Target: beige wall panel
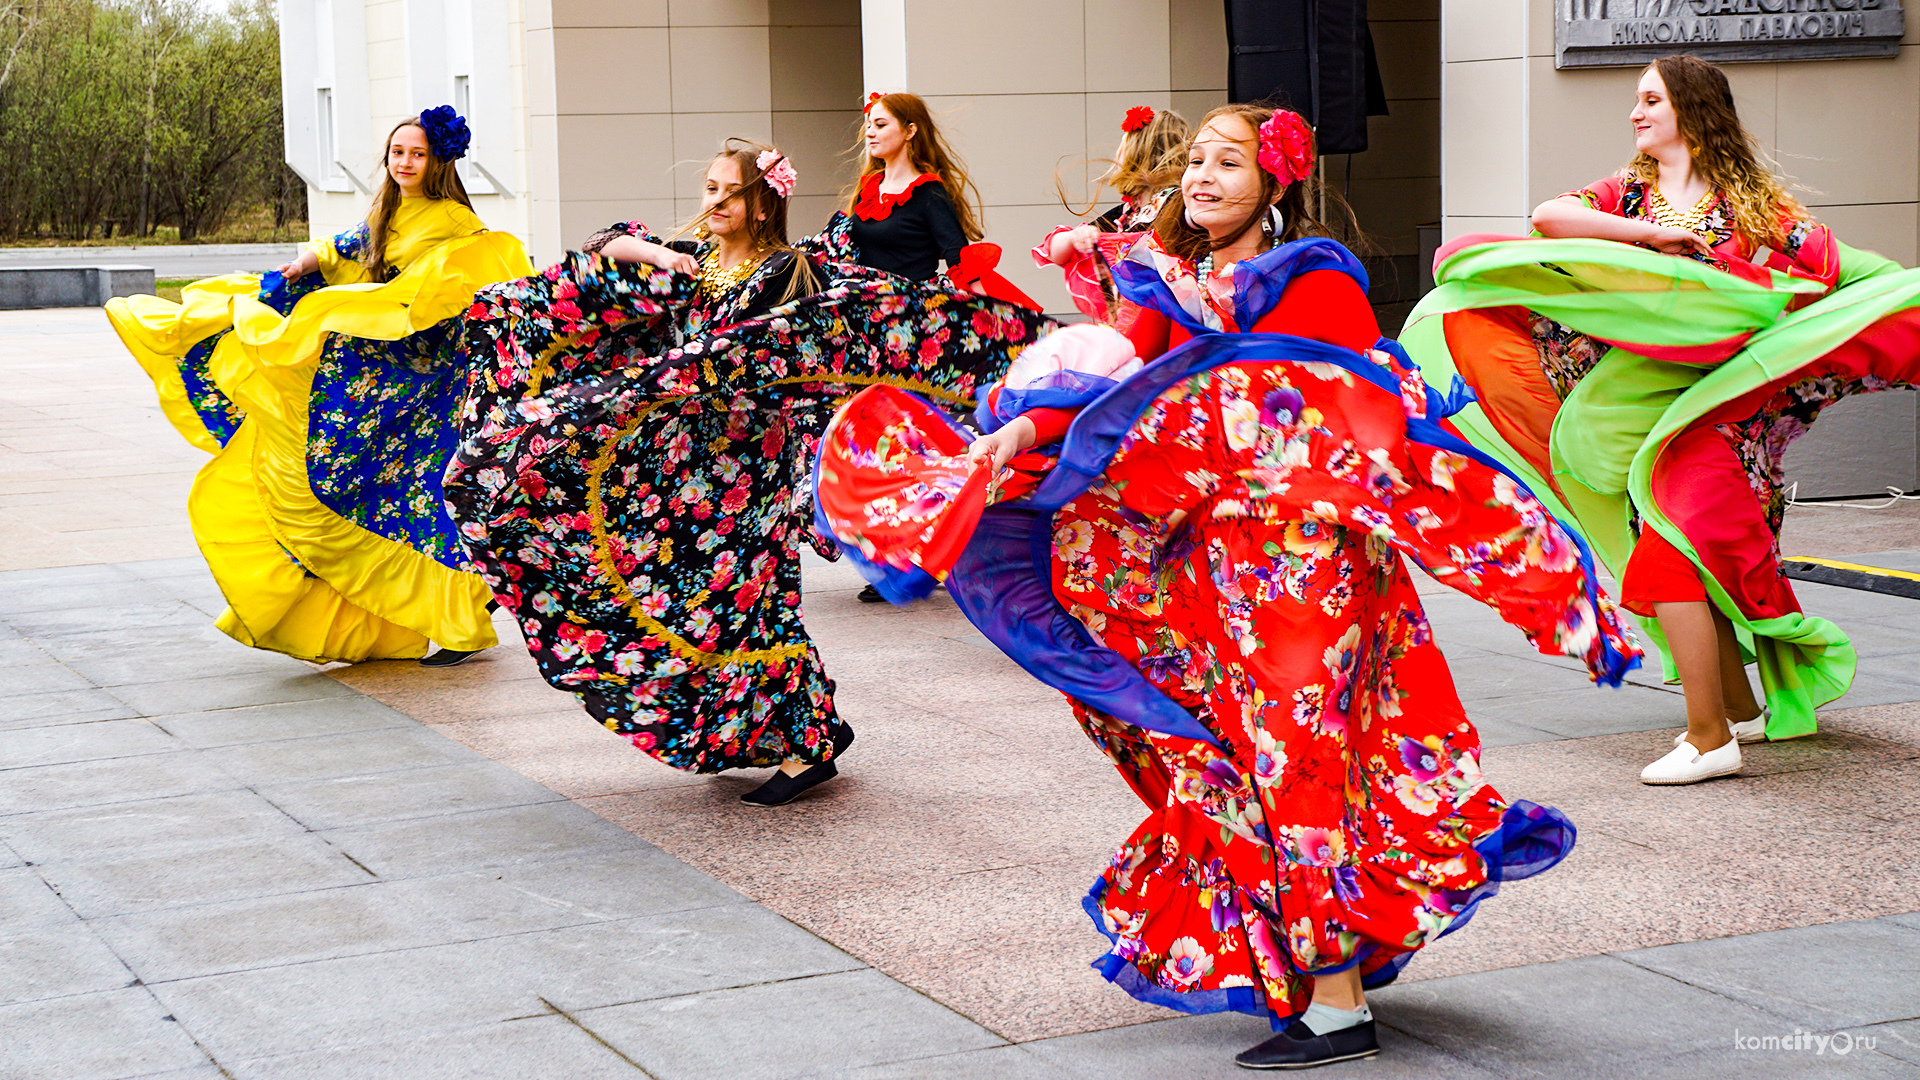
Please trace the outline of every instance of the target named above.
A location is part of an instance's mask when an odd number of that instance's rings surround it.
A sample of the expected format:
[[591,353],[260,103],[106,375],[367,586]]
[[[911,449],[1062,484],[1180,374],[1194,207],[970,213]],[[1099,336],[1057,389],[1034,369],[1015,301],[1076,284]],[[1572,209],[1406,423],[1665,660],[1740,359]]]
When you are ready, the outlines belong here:
[[1920,193],[1920,48],[1904,47],[1895,61],[1863,60],[1782,64],[1779,71],[1781,112],[1776,143],[1785,168],[1818,193],[1818,202],[1855,203],[1913,201]]
[[526,243],[525,226],[520,223],[519,205],[522,200],[509,200],[497,195],[471,195],[474,212],[490,230],[509,233]]
[[1875,252],[1909,267],[1920,265],[1920,247],[1915,234],[1920,233],[1920,207],[1913,203],[1897,204],[1810,206],[1815,218],[1830,229],[1838,240],[1851,246]]
[[773,142],[772,113],[766,112],[683,113],[672,116],[673,138],[671,168],[673,192],[681,213],[689,215],[698,211],[707,166],[726,138],[736,136],[764,143]]
[[842,209],[843,203],[837,196],[823,195],[793,197],[789,210],[789,238],[795,240],[812,235],[820,231],[835,211]]
[[[1744,126],[1765,144],[1771,146],[1777,141],[1780,98],[1779,73],[1797,65],[1767,63],[1763,64],[1730,64],[1722,66],[1735,97],[1736,109]],[[1631,113],[1634,103],[1634,91],[1630,90],[1624,102],[1615,106],[1622,117]],[[1633,86],[1637,88],[1639,72],[1635,69]],[[1630,123],[1623,118],[1622,127],[1631,130]]]
[[1400,21],[1370,24],[1382,76],[1383,87],[1389,100],[1416,99],[1438,99],[1440,90],[1440,63],[1438,23],[1430,21]]
[[1496,216],[1454,215],[1443,218],[1442,229],[1443,241],[1450,241],[1467,234],[1484,233],[1512,236],[1525,236],[1531,231],[1530,218],[1523,216]]
[[677,112],[726,112],[768,110],[770,97],[769,30],[764,26],[720,26],[710,27],[672,28],[669,32],[671,55],[671,108]]
[[526,104],[532,116],[553,116],[559,111],[555,79],[554,31],[549,28],[527,30],[524,36],[527,90]]
[[1078,94],[1051,95],[999,95],[964,98],[928,98],[943,134],[965,163],[983,201],[989,204],[1056,204],[1052,183],[1054,163],[1059,156],[1082,154],[1086,135],[1085,96]]
[[1627,117],[1633,106],[1638,69],[1612,68],[1554,71],[1550,57],[1532,57],[1525,62],[1531,67],[1530,156],[1532,171],[1526,191],[1525,208],[1530,214],[1533,205],[1616,172],[1633,154],[1633,133]]
[[561,168],[557,117],[545,115],[533,115],[528,118],[529,178],[530,225],[534,261],[542,265],[552,262],[563,248],[559,199]]
[[398,37],[379,40],[369,40],[367,44],[367,59],[369,71],[375,73],[369,81],[374,84],[397,81],[404,82],[407,62],[404,41]]
[[552,32],[556,69],[554,73],[556,112],[561,115],[668,113],[673,107],[666,76],[668,31],[656,28],[554,29]]
[[798,111],[857,110],[861,99],[862,41],[859,27],[773,27],[769,35],[770,79],[771,102],[776,109]]
[[648,27],[665,27],[669,25],[667,0],[552,0],[552,26],[579,28]]
[[1084,0],[1085,91],[1092,92],[1133,92],[1167,88],[1169,84],[1171,28],[1169,24],[1167,0]]
[[851,185],[854,159],[850,153],[860,122],[859,112],[783,112],[774,112],[771,118],[774,143],[789,156],[800,176],[796,194],[800,196],[835,196]]
[[1225,87],[1219,89],[1203,90],[1175,90],[1169,94],[1170,107],[1179,112],[1192,124],[1196,124],[1211,110],[1227,103]]
[[860,0],[770,0],[768,7],[768,23],[773,26],[844,26],[859,27],[861,23]]
[[1215,0],[1168,0],[1170,85],[1173,91],[1219,91],[1223,103],[1227,80],[1227,47],[1225,5]]
[[769,5],[767,0],[668,0],[668,24],[676,27],[693,26],[766,26],[769,22]]
[[[1364,228],[1386,254],[1414,254],[1418,253],[1417,227],[1441,219],[1439,188],[1432,178],[1356,179],[1348,189],[1347,198]],[[1337,191],[1342,187],[1341,158],[1336,157],[1328,161],[1330,186]]]
[[1442,0],[1442,17],[1446,25],[1444,48],[1447,62],[1458,62],[1518,58],[1526,53],[1526,0]]
[[521,19],[525,28],[551,29],[554,24],[554,0],[523,0],[520,4]]
[[1524,0],[1526,7],[1526,49],[1529,56],[1553,56],[1555,51],[1554,38],[1554,0]]
[[[403,5],[396,0],[368,0],[363,4],[366,41],[400,41],[404,37],[405,17]],[[373,72],[391,69],[370,68]]]
[[1035,267],[1029,251],[1048,231],[1058,225],[1071,223],[1073,219],[1056,203],[1051,206],[990,206],[987,210],[987,240],[1001,246],[1003,252],[998,268],[1001,273],[1040,304],[1045,311],[1057,314],[1073,311],[1072,302],[1066,291],[1062,272],[1056,267]]
[[1441,165],[1448,216],[1507,216],[1528,214],[1524,114],[1526,87],[1525,59],[1448,63],[1443,74],[1445,141]]
[[[1440,103],[1436,100],[1420,101],[1391,101],[1389,115],[1369,117],[1368,150],[1353,155],[1352,174],[1356,179],[1386,177],[1398,178],[1425,177],[1437,187],[1440,168]],[[1343,175],[1346,157],[1335,154],[1328,167]]]
[[614,201],[587,201],[566,203],[562,209],[558,245],[561,250],[578,250],[587,238],[597,231],[619,222],[640,221],[656,234],[664,236],[680,224],[674,214],[671,202],[656,200],[618,200]]
[[674,196],[670,170],[673,160],[673,118],[662,113],[594,116],[560,116],[556,124],[556,156],[561,164],[556,192],[561,202],[667,200]]
[[971,0],[964,4],[945,0],[908,0],[906,7],[908,47],[907,68],[913,91],[925,97],[991,93],[1012,95],[1081,92],[1085,86],[1084,25],[1081,5],[1023,0]]
[[368,198],[356,191],[351,193],[322,192],[309,188],[308,199],[309,236],[315,239],[328,238],[355,226],[364,220],[368,207]]
[[[1163,90],[1158,92],[1140,92],[1116,94],[1090,94],[1085,97],[1086,129],[1084,148],[1070,151],[1064,147],[1059,150],[1066,155],[1057,165],[1064,190],[1078,203],[1098,195],[1100,212],[1118,201],[1118,196],[1112,189],[1099,187],[1094,180],[1109,169],[1123,135],[1120,125],[1128,108],[1144,105],[1159,111],[1169,108],[1169,94]],[[1197,118],[1187,117],[1190,123]]]

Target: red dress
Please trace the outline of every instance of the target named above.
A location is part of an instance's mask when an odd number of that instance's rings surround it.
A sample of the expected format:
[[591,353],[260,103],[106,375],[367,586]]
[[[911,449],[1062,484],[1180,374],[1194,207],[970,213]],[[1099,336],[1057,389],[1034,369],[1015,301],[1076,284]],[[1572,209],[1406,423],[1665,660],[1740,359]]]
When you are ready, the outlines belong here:
[[[1379,338],[1352,255],[1328,241],[1302,241],[1247,261],[1232,279],[1246,294],[1255,280],[1277,285],[1250,334],[1233,330],[1234,298],[1201,304],[1192,268],[1145,243],[1127,289],[1155,291],[1164,274],[1164,305],[1144,307],[1129,325],[1147,367],[1084,407],[1061,448],[1056,476],[1105,464],[1079,492],[1047,514],[1048,477],[1035,495],[1037,542],[1014,536],[1002,581],[968,581],[987,561],[962,557],[947,585],[974,623],[1037,676],[1067,691],[1080,724],[1142,800],[1148,813],[1094,884],[1085,906],[1113,946],[1095,967],[1136,997],[1189,1013],[1236,1009],[1284,1023],[1309,1004],[1313,976],[1358,965],[1368,986],[1388,981],[1424,943],[1460,925],[1497,883],[1551,867],[1572,844],[1573,826],[1555,810],[1503,799],[1480,775],[1478,746],[1401,555],[1410,555],[1433,576],[1494,605],[1546,653],[1577,655],[1613,682],[1637,654],[1592,586],[1579,546],[1523,488],[1430,420],[1427,389],[1415,370],[1376,351]],[[1057,662],[1014,647],[983,597],[1019,593],[1020,550],[1042,552],[1052,600],[1087,636]],[[828,435],[822,489],[888,434]],[[1139,694],[1115,684],[1117,669],[1177,706],[1172,724]],[[1116,668],[1095,670],[1100,655],[1118,657]]]

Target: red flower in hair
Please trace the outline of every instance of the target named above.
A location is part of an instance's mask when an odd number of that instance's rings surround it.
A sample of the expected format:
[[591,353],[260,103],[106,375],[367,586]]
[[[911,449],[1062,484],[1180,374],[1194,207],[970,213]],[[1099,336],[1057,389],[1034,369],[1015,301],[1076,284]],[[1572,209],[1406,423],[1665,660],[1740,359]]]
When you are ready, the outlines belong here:
[[884,95],[880,92],[876,91],[869,92],[863,104],[863,114],[869,113],[874,105],[879,103],[882,99]]
[[1137,106],[1128,109],[1120,127],[1124,133],[1130,134],[1145,127],[1152,122],[1156,115],[1152,108],[1144,106]]
[[1309,175],[1314,164],[1313,131],[1299,114],[1285,109],[1275,111],[1270,119],[1261,126],[1258,133],[1259,149],[1257,163],[1285,186]]

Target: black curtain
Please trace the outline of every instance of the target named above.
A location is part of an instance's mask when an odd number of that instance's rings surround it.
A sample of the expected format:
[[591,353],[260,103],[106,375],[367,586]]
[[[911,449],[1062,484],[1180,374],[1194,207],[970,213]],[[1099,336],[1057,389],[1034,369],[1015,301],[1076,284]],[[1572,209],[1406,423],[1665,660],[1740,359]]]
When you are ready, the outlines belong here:
[[1366,0],[1226,0],[1229,53],[1229,98],[1236,102],[1269,101],[1301,113],[1314,125],[1321,154],[1354,153],[1367,149],[1367,116],[1387,114],[1384,91],[1366,16]]

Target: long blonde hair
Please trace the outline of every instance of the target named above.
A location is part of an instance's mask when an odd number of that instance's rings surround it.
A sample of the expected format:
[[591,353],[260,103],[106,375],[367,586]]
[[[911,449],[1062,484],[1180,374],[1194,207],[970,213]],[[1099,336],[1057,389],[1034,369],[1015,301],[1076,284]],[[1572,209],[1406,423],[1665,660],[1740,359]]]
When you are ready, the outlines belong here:
[[[366,219],[369,231],[368,242],[359,259],[374,281],[385,281],[389,270],[386,255],[392,217],[405,196],[385,164],[395,134],[403,127],[412,126],[426,131],[416,116],[404,119],[394,126],[381,148],[383,184],[375,196]],[[421,195],[434,199],[454,199],[471,210],[472,204],[453,161],[442,159],[433,152],[429,141],[428,161],[422,180]]]
[[1170,110],[1159,110],[1147,125],[1124,134],[1114,159],[1106,162],[1109,167],[1096,181],[1091,200],[1084,206],[1076,206],[1065,190],[1065,183],[1059,171],[1054,176],[1056,195],[1064,208],[1077,217],[1086,217],[1100,204],[1100,188],[1110,187],[1129,203],[1177,184],[1184,167],[1184,156],[1191,133],[1190,126],[1181,115]]
[[674,238],[700,230],[712,213],[728,202],[739,200],[745,212],[744,227],[756,251],[787,252],[794,257],[796,267],[785,293],[777,302],[782,304],[820,289],[809,258],[792,246],[788,238],[789,199],[782,196],[763,180],[766,172],[757,165],[762,153],[770,151],[781,156],[770,164],[770,168],[786,157],[775,148],[743,138],[733,137],[726,140],[722,148],[708,163],[731,157],[738,168],[742,183],[732,196],[699,214],[675,231]]
[[[979,223],[979,194],[960,160],[940,135],[925,101],[917,95],[906,93],[884,94],[868,107],[883,107],[901,127],[912,126],[915,130],[908,143],[909,160],[918,173],[936,176],[950,198],[968,242],[977,242],[985,235]],[[864,121],[853,152],[861,164],[855,175],[853,188],[847,198],[845,210],[852,217],[867,176],[885,170],[885,162],[866,153],[864,140],[865,126]]]
[[[1728,80],[1717,66],[1692,56],[1676,55],[1658,59],[1648,66],[1662,79],[1695,172],[1726,201],[1733,230],[1754,248],[1776,247],[1786,239],[1783,219],[1812,222],[1809,210],[1787,190],[1772,168],[1763,147],[1739,119]],[[1657,185],[1660,164],[1642,151],[1623,170],[1632,178]]]

